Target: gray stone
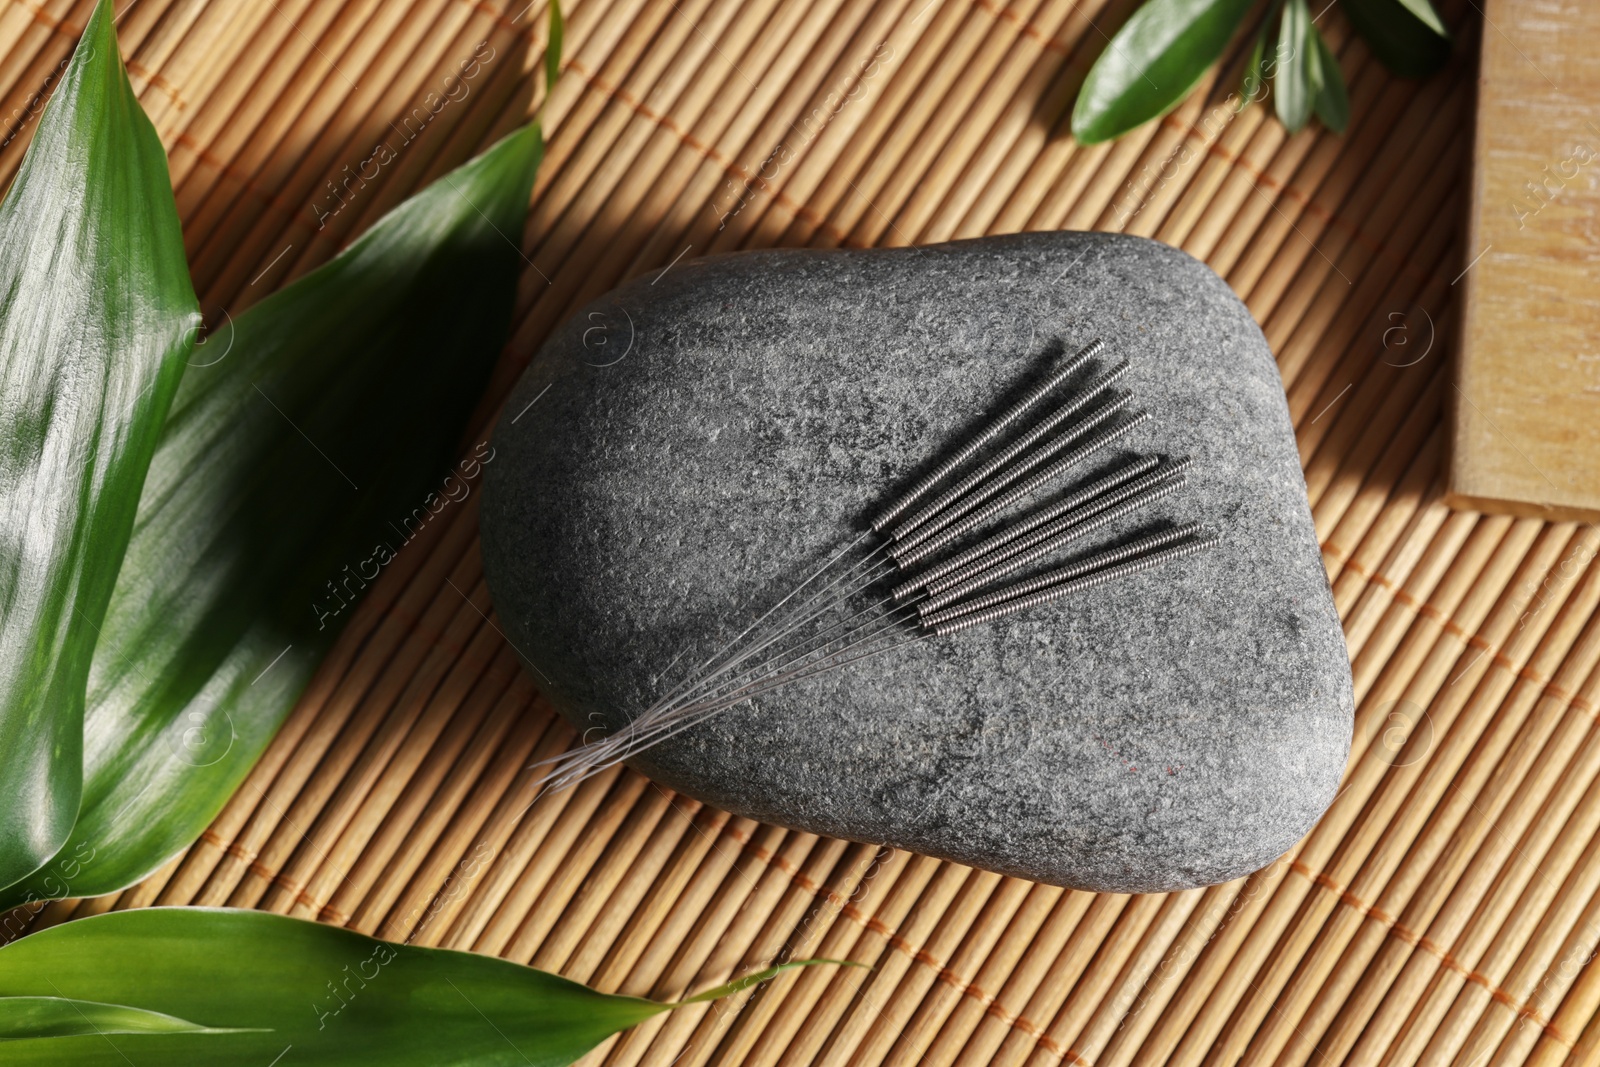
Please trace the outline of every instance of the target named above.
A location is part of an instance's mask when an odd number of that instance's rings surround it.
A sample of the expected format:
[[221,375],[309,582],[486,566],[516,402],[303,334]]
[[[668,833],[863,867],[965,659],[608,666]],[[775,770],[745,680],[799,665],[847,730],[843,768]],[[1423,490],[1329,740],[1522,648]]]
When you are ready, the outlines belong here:
[[1154,418],[1126,441],[1130,449],[1193,456],[1190,486],[1118,528],[1121,535],[1160,521],[1204,520],[1224,538],[1219,548],[963,634],[923,642],[746,703],[634,760],[656,781],[737,813],[818,834],[892,845],[1030,879],[1101,891],[1168,891],[1232,879],[1267,864],[1306,832],[1333,799],[1352,735],[1352,688],[1346,650],[1321,563],[1280,378],[1260,330],[1220,278],[1185,254],[1152,241],[1112,234],[1037,233],[899,250],[765,250],[683,262],[620,287],[556,331],[510,399],[494,438],[481,520],[484,565],[503,627],[562,712],[582,727],[619,724],[651,702],[655,672],[699,661],[860,529],[861,517],[922,471],[1060,351],[1099,337],[1134,366],[1125,383]]

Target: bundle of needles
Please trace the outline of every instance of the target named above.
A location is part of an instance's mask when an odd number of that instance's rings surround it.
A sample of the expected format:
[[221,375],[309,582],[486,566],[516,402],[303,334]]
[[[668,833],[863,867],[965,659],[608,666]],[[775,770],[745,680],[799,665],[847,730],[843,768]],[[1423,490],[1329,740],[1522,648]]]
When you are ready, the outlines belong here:
[[[1148,421],[1148,412],[1130,409],[1133,396],[1115,388],[1130,368],[1126,361],[1094,374],[1105,344],[1097,339],[1073,354],[874,517],[868,527],[623,729],[547,761],[546,788],[568,787],[747,700],[930,638],[945,637],[1210,548],[1218,538],[1196,522],[1150,529],[1000,584],[1085,537],[1184,487],[1190,459],[1135,455],[1094,480],[1080,479],[1054,500],[1018,513],[1018,507]],[[1060,391],[1055,408],[1007,443],[1000,440]]]

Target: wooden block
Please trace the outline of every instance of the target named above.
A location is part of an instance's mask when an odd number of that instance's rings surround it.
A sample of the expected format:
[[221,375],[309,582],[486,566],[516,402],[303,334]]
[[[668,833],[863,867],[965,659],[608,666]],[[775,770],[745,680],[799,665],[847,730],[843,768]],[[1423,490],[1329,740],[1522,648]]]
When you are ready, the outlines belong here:
[[1488,0],[1483,35],[1470,224],[1464,265],[1465,325],[1451,397],[1452,442],[1447,501],[1454,506],[1560,519],[1600,519],[1600,4],[1590,0]]

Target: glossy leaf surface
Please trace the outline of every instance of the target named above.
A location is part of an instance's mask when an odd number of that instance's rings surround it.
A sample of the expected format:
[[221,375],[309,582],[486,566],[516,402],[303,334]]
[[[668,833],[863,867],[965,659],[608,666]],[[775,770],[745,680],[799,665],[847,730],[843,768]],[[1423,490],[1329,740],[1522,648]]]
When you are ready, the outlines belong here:
[[1274,83],[1276,112],[1283,125],[1292,133],[1300,131],[1310,119],[1317,96],[1322,90],[1319,56],[1312,38],[1315,32],[1306,0],[1287,0],[1279,26],[1278,53],[1281,60]]
[[1082,144],[1107,141],[1169,111],[1183,99],[1210,66],[1215,63],[1252,4],[1249,0],[1149,0],[1119,29],[1095,63],[1078,96],[1071,119],[1074,136]]
[[608,1035],[667,1009],[652,1001],[604,995],[564,979],[493,957],[384,943],[340,928],[265,913],[219,909],[154,908],[110,913],[50,928],[0,949],[0,997],[63,997],[189,1020],[214,1032],[129,1033],[112,1039],[94,1033],[31,1038],[14,1034],[0,1046],[6,1064],[116,1067],[234,1063],[267,1065],[280,1056],[301,1067],[336,1067],[466,1064],[549,1067],[570,1063]]
[[[0,949],[0,1044],[6,1064],[141,1067],[290,1062],[303,1067],[429,1067],[455,1065],[558,1067],[572,1062],[610,1035],[664,1011],[735,994],[791,968],[838,962],[812,959],[772,967],[673,1004],[601,993],[554,975],[485,955],[386,943],[336,927],[261,912],[202,908],[156,908],[113,912],[56,926]],[[72,1022],[58,1004],[43,1013],[55,1031],[41,1034],[39,1023],[7,1005],[36,1003],[47,998],[65,999],[96,1017]],[[115,1041],[91,1028],[99,1022],[123,1024]]]
[[64,842],[78,812],[81,789],[85,682],[157,438],[199,321],[162,144],[132,92],[117,49],[110,2],[100,0],[39,124],[36,136],[0,209],[0,788],[0,887],[12,884],[43,864]]
[[44,868],[0,897],[0,903],[104,893],[129,885],[193,841],[226,802],[282,723],[360,594],[475,475],[486,449],[450,468],[459,437],[507,335],[517,279],[525,265],[518,243],[543,140],[531,124],[398,206],[335,259],[237,317],[198,349],[171,409],[140,503],[137,524],[106,619],[88,687],[83,805],[69,841]]
[[1442,19],[1432,6],[1429,0],[1397,0],[1401,5],[1433,32],[1440,37],[1449,37],[1448,31]]

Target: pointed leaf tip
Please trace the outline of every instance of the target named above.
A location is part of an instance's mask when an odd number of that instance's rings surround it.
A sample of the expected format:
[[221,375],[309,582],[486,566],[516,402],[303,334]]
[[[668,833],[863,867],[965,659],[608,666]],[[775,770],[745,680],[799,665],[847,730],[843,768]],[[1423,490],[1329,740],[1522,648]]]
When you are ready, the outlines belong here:
[[770,980],[785,972],[799,968],[823,965],[830,965],[853,968],[872,969],[869,965],[856,961],[822,958],[811,958],[771,966],[671,1004],[665,1007],[676,1008],[719,1000]]
[[1441,17],[1431,4],[1430,0],[1397,0],[1406,10],[1418,19],[1425,26],[1440,37],[1449,38],[1450,34]]

